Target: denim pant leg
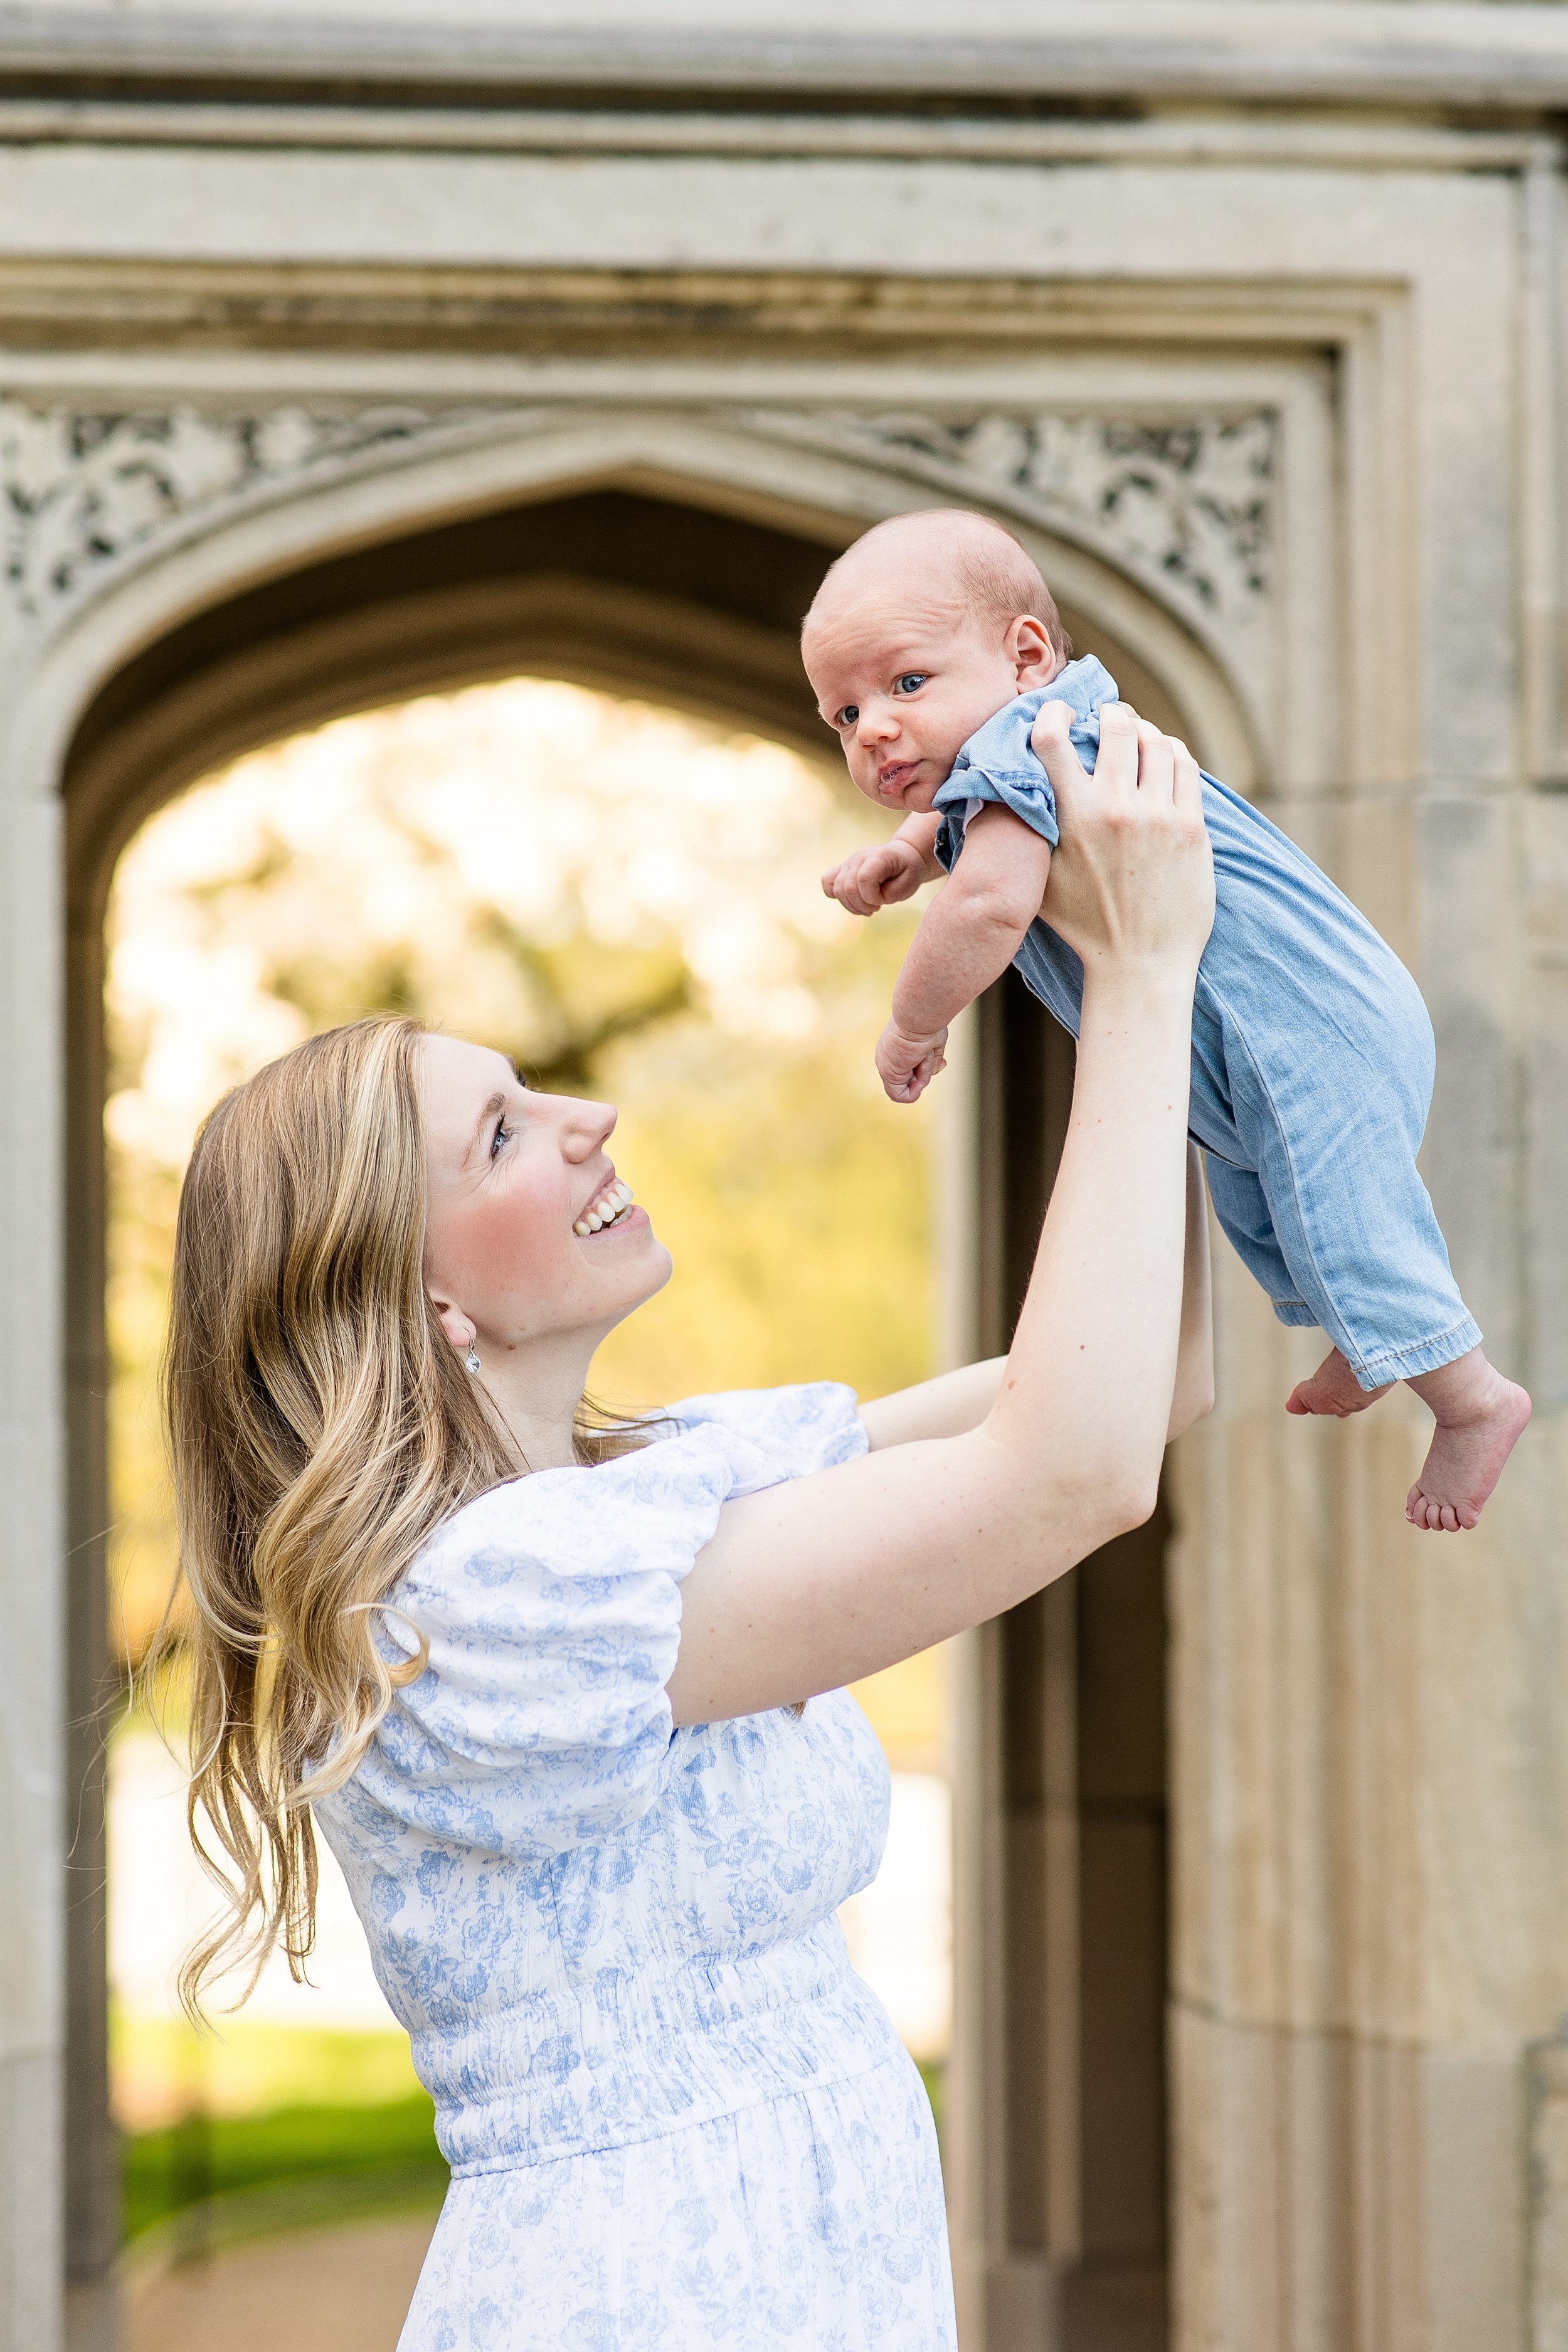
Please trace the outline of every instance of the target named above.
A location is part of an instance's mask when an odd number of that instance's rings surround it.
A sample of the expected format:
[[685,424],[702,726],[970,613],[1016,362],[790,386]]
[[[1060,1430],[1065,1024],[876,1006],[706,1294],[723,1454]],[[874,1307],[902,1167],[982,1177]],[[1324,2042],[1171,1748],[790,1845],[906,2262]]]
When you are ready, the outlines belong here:
[[[1282,1321],[1316,1321],[1343,1354],[1364,1390],[1437,1369],[1478,1345],[1481,1336],[1455,1284],[1442,1234],[1416,1164],[1429,1093],[1417,1053],[1392,1053],[1376,1066],[1343,1045],[1337,1055],[1318,1056],[1301,1074],[1300,1098],[1282,1100],[1238,1066],[1246,1048],[1231,1063],[1240,1139],[1256,1162],[1273,1244],[1290,1278],[1288,1296],[1270,1290]],[[1251,1249],[1262,1252],[1255,1223]]]
[[1277,1318],[1290,1326],[1313,1326],[1320,1321],[1316,1309],[1298,1295],[1296,1283],[1277,1240],[1268,1204],[1257,1173],[1225,1160],[1210,1151],[1205,1156],[1208,1192],[1220,1225],[1241,1260],[1271,1300]]

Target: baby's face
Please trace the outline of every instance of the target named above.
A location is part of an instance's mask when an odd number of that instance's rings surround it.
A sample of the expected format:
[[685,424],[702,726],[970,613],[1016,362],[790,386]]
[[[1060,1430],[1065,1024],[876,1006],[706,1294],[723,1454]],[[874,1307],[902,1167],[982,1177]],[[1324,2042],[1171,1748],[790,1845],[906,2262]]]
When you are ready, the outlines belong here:
[[950,605],[921,605],[905,593],[873,592],[813,614],[803,642],[804,659],[822,717],[839,737],[853,781],[865,796],[890,811],[929,812],[963,742],[1024,688],[1047,682],[1055,666],[1048,654],[1041,674],[1023,679],[1012,638],[1018,631],[982,624]]

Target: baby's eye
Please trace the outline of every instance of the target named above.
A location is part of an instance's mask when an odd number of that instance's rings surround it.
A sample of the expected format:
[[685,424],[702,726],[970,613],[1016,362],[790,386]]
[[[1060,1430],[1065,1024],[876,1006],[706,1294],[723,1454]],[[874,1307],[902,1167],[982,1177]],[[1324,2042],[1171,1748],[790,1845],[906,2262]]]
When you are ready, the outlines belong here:
[[909,672],[901,675],[895,680],[895,692],[907,695],[916,692],[927,682],[929,673]]
[[858,721],[859,715],[858,706],[846,704],[837,712],[834,722],[837,727],[842,729],[855,725]]

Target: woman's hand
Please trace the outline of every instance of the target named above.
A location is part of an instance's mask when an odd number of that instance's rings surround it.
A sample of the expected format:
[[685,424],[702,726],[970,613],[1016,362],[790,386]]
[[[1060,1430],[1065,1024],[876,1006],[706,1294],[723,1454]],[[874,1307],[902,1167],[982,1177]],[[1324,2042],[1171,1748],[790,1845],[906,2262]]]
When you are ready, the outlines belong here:
[[1213,878],[1195,766],[1183,751],[1123,711],[1106,726],[1097,774],[1088,778],[1060,737],[1046,745],[1063,823],[1044,912],[1085,959],[1085,992],[1071,1119],[1027,1294],[995,1399],[976,1428],[881,1446],[858,1461],[730,1502],[683,1587],[681,1648],[668,1687],[678,1723],[758,1712],[864,1676],[1011,1607],[1152,1510],[1176,1385],[1186,1228],[1192,994],[1213,911]]
[[1147,962],[1194,969],[1214,922],[1214,870],[1203,819],[1201,782],[1196,762],[1184,743],[1163,735],[1121,702],[1101,707],[1100,755],[1092,775],[1084,770],[1070,741],[1071,713],[1065,704],[1047,703],[1035,720],[1034,741],[1054,788],[1061,835],[1051,866],[1042,909],[1044,919],[1082,959],[1087,973],[1130,972]]

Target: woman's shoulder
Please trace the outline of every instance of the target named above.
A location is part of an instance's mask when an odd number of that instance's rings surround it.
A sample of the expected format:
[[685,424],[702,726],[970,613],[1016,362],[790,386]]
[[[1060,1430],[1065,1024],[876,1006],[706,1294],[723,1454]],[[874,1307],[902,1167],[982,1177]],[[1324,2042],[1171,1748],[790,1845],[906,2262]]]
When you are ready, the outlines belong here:
[[[821,1381],[761,1389],[739,1390],[689,1398],[668,1408],[666,1417],[673,1431],[681,1433],[708,1430],[720,1433],[730,1444],[747,1482],[736,1488],[741,1492],[832,1467],[867,1451],[868,1441],[855,1392],[842,1382]],[[738,1449],[748,1449],[755,1460],[741,1461]]]
[[540,1471],[498,1485],[458,1508],[434,1531],[405,1578],[405,1594],[451,1589],[455,1579],[472,1591],[567,1578],[578,1582],[661,1570],[679,1579],[711,1536],[725,1500],[848,1460],[867,1448],[853,1391],[838,1383],[824,1382],[697,1396],[670,1406],[651,1423],[647,1443],[600,1464]]

